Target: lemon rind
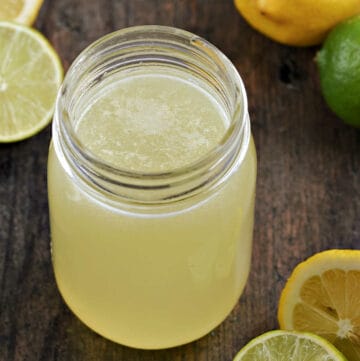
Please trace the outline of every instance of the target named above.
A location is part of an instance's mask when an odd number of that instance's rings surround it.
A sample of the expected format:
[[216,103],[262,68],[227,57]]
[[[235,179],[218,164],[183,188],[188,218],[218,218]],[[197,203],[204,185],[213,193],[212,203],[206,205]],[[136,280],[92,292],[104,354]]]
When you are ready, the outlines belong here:
[[32,25],[35,21],[37,17],[41,7],[43,3],[43,0],[26,0],[23,7],[21,11],[16,18],[13,19],[15,22],[26,25]]
[[360,250],[344,249],[331,249],[316,254],[310,257],[296,266],[288,280],[280,296],[278,311],[278,320],[281,329],[286,329],[290,330],[294,329],[291,310],[293,310],[295,305],[301,302],[300,294],[301,290],[301,287],[307,279],[314,276],[318,276],[324,272],[331,269],[338,269],[346,271],[355,270],[360,270]]

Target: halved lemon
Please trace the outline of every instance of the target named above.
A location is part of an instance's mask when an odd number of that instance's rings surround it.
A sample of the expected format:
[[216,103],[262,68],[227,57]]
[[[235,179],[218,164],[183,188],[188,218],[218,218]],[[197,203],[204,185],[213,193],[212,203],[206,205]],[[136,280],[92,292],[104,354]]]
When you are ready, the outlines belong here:
[[56,96],[63,77],[63,69],[58,56],[44,36],[34,29],[18,24],[7,22],[0,22],[0,142],[10,142],[24,139],[40,131],[50,122],[53,114]]
[[281,295],[278,312],[279,322],[281,329],[311,332],[319,335],[331,342],[351,361],[360,361],[360,250],[329,250],[316,254],[297,266],[290,277]]
[[324,339],[314,334],[284,331],[277,330],[265,333],[252,340],[235,356],[234,361],[309,361],[346,361],[346,359],[333,345]]
[[0,9],[0,21],[14,21],[26,25],[32,25],[36,18],[43,2],[43,0],[1,0]]

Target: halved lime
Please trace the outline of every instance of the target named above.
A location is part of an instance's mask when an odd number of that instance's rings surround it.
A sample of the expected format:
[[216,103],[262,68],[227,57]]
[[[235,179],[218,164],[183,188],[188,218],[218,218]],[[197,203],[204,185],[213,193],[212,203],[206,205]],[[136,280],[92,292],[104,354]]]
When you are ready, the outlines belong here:
[[58,56],[44,36],[34,29],[21,25],[9,22],[0,22],[0,142],[10,142],[24,139],[40,131],[50,122],[53,114],[56,96],[63,77],[63,69]]
[[235,356],[234,361],[321,361],[346,361],[346,359],[333,345],[324,339],[313,334],[283,331],[276,330],[265,333],[252,340]]

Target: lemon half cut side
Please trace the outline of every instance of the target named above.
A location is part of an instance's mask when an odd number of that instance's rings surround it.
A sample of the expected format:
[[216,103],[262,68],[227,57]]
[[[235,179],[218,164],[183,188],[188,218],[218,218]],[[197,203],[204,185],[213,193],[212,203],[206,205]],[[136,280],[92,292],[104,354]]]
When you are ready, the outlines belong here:
[[1,0],[0,9],[0,21],[13,21],[21,24],[28,25],[32,25],[36,18],[39,12],[43,2],[43,0]]
[[315,333],[331,342],[346,356],[349,361],[360,361],[360,250],[335,250],[321,252],[311,257],[297,266],[290,277],[281,295],[279,305],[278,316],[281,329],[303,331]]

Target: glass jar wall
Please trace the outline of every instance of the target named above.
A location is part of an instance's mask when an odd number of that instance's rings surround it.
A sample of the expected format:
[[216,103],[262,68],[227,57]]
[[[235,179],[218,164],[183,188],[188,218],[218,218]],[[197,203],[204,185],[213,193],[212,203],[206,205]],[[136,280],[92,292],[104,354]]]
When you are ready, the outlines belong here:
[[235,68],[221,52],[204,40],[190,33],[178,29],[156,26],[145,26],[125,29],[102,38],[84,51],[70,68],[58,97],[53,126],[53,140],[49,150],[48,181],[53,263],[57,284],[66,303],[81,320],[96,332],[116,342],[137,348],[154,349],[170,347],[189,342],[206,334],[224,320],[237,302],[248,277],[251,255],[256,174],[256,154],[250,130],[245,89]]

